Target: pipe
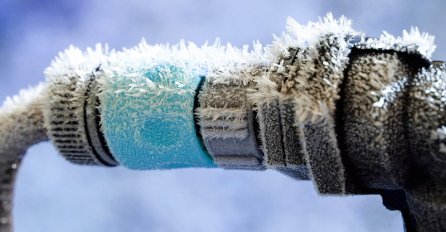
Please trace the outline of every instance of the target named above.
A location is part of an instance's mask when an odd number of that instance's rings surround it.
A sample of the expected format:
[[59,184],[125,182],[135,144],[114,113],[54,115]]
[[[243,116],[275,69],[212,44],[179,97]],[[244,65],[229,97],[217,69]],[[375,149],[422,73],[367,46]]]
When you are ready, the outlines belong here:
[[[300,180],[311,180],[321,195],[380,194],[387,208],[402,211],[407,231],[446,231],[446,173],[446,126],[446,87],[444,83],[446,67],[443,63],[430,61],[430,56],[434,50],[433,37],[413,29],[399,37],[384,34],[379,38],[370,38],[352,29],[350,21],[344,18],[336,19],[329,15],[318,22],[301,25],[289,18],[287,32],[266,47],[255,42],[252,49],[214,44],[200,47],[182,42],[175,46],[149,45],[143,40],[136,48],[112,52],[100,45],[84,52],[73,47],[60,54],[46,71],[47,81],[45,85],[31,91],[33,96],[25,105],[19,99],[5,105],[0,112],[0,156],[8,173],[17,168],[16,162],[30,145],[49,139],[66,159],[77,164],[111,167],[119,165],[140,170],[183,168],[216,168],[254,170],[273,169]],[[6,202],[1,209],[5,219],[0,231],[10,231],[10,181],[13,176],[8,175],[1,189],[5,189]]]

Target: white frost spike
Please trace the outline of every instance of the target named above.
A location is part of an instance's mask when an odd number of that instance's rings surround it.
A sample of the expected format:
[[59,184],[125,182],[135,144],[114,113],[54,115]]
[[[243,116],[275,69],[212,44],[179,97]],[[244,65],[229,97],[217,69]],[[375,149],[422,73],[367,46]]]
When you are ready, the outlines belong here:
[[19,94],[16,95],[11,97],[7,97],[0,108],[0,113],[10,113],[14,111],[18,111],[26,109],[29,105],[32,102],[37,98],[45,94],[42,92],[45,91],[45,87],[46,85],[42,83],[39,83],[38,85],[24,89],[20,90]]
[[436,129],[431,131],[430,139],[433,140],[440,140],[439,148],[439,152],[443,154],[446,154],[446,145],[444,140],[446,139],[446,126],[442,126]]
[[370,38],[363,44],[359,45],[359,47],[369,49],[395,50],[396,51],[422,55],[426,59],[430,59],[432,54],[435,50],[436,46],[434,44],[434,36],[432,36],[427,33],[421,33],[418,28],[414,27],[408,32],[404,30],[402,37],[396,37],[384,31],[381,35],[379,39],[375,38]]
[[103,45],[99,43],[93,48],[95,49],[89,48],[84,52],[78,48],[71,45],[64,51],[59,53],[59,56],[54,59],[49,67],[45,71],[45,75],[50,78],[50,80],[54,77],[69,75],[73,75],[74,74],[81,77],[85,76],[85,74],[91,73],[94,69],[100,65],[103,66],[107,64],[108,56],[115,52],[111,50],[110,52],[107,44]]
[[435,137],[437,138],[441,140],[442,140],[446,139],[446,127],[444,126],[439,127],[441,128],[437,128],[436,133],[437,136]]
[[343,16],[336,20],[330,12],[323,18],[319,18],[319,21],[315,22],[310,22],[306,25],[302,25],[295,21],[293,18],[289,17],[287,19],[286,32],[283,32],[280,37],[274,36],[273,44],[270,48],[273,60],[282,54],[287,55],[289,47],[310,47],[315,46],[315,43],[317,43],[320,36],[328,33],[332,33],[336,35],[359,34],[353,30],[351,26],[352,22]]
[[412,27],[410,31],[408,33],[405,29],[403,32],[403,36],[402,39],[404,43],[408,44],[412,44],[416,45],[419,52],[423,54],[427,57],[431,57],[432,53],[435,51],[436,47],[434,43],[435,37],[425,32],[421,33],[417,27]]

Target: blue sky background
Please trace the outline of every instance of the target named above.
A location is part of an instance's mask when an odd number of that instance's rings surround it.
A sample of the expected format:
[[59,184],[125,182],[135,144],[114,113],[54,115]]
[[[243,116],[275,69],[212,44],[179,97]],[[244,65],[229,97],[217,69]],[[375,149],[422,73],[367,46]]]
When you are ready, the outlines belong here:
[[[154,231],[383,231],[404,231],[399,213],[385,210],[378,196],[329,197],[318,197],[311,182],[299,182],[273,171],[259,172],[190,169],[186,170],[137,172],[118,167],[112,169],[76,166],[62,160],[50,143],[42,143],[29,150],[18,179],[14,213],[16,232],[42,231],[51,232]],[[17,93],[20,89],[44,80],[43,71],[57,54],[71,44],[84,48],[98,42],[107,43],[113,48],[132,47],[144,36],[149,43],[175,43],[182,39],[193,41],[199,44],[219,38],[224,42],[230,42],[238,46],[258,39],[263,43],[270,43],[273,33],[278,34],[284,29],[286,17],[290,16],[302,23],[314,20],[330,11],[337,17],[343,14],[352,19],[354,28],[373,36],[378,36],[382,30],[399,35],[402,29],[418,26],[421,30],[436,35],[437,51],[434,55],[434,59],[446,58],[445,4],[440,0],[429,1],[401,0],[348,1],[344,0],[333,1],[313,0],[297,1],[277,0],[273,1],[191,0],[186,1],[98,0],[43,0],[37,1],[15,0],[0,0],[0,99]]]

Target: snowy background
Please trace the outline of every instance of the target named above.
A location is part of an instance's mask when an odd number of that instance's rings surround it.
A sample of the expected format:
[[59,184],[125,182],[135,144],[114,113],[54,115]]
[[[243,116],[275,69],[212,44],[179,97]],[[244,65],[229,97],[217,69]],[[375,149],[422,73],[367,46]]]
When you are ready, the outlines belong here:
[[[117,167],[112,169],[76,166],[62,160],[50,143],[43,143],[29,150],[19,175],[14,213],[16,232],[42,231],[49,232],[93,232],[188,231],[285,231],[404,231],[399,212],[386,211],[379,196],[331,197],[318,197],[311,182],[298,182],[273,171],[255,172],[212,170],[188,170],[136,172]],[[133,47],[144,36],[149,43],[175,43],[182,39],[190,40],[200,44],[220,37],[223,42],[230,42],[238,46],[258,39],[263,43],[270,43],[273,33],[278,34],[284,29],[286,17],[290,16],[302,23],[314,20],[330,11],[337,17],[343,14],[352,19],[354,28],[376,37],[383,29],[398,36],[405,29],[415,26],[436,36],[437,50],[434,59],[446,59],[445,3],[440,0],[433,1],[381,0],[368,1],[278,0],[271,1],[191,0],[186,1],[100,0],[43,0],[37,1],[15,0],[0,0],[0,99],[16,93],[20,89],[44,80],[43,71],[57,53],[72,44],[84,48],[99,42],[108,43],[112,48]]]

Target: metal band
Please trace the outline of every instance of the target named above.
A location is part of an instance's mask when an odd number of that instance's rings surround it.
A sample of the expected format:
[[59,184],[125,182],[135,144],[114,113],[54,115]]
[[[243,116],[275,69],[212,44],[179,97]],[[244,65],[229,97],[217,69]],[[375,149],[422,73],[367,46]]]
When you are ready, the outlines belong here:
[[199,94],[199,106],[196,110],[199,119],[200,131],[206,148],[213,157],[216,164],[223,168],[229,169],[261,170],[265,169],[263,163],[263,154],[259,148],[256,133],[257,128],[255,118],[250,105],[247,100],[246,93],[247,86],[237,82],[232,82],[229,84],[215,84],[208,80],[206,80]]
[[48,126],[48,134],[54,144],[61,154],[69,161],[77,164],[88,165],[116,166],[117,162],[107,153],[99,138],[100,132],[96,121],[97,117],[95,109],[96,107],[95,94],[90,85],[95,82],[93,76],[83,79],[79,77],[60,78],[49,86],[49,100],[45,119]]
[[305,161],[302,141],[302,137],[299,132],[299,128],[295,126],[295,114],[292,103],[288,101],[281,101],[280,104],[281,122],[281,126],[283,146],[283,152],[285,155],[285,160],[286,166],[277,168],[275,168],[279,171],[292,177],[296,179],[303,180],[309,180],[310,178],[308,169]]
[[119,164],[112,155],[109,150],[104,137],[100,129],[100,119],[99,100],[97,95],[98,89],[98,84],[95,80],[91,80],[87,90],[86,95],[87,99],[85,103],[85,121],[86,125],[87,137],[94,152],[93,153],[97,159],[99,161],[103,164],[109,166],[115,166]]
[[300,131],[294,124],[294,114],[292,108],[292,104],[283,102],[278,99],[269,104],[265,104],[259,107],[259,122],[261,130],[262,146],[263,150],[266,155],[265,164],[271,168],[275,169],[284,174],[300,180],[309,180],[309,173],[304,158],[304,154]]
[[[231,135],[231,131],[226,128],[221,128],[217,122],[213,125],[209,121],[207,127],[202,127],[201,131],[204,139],[204,143],[209,152],[214,158],[214,162],[223,168],[230,169],[239,169],[260,170],[265,168],[262,164],[263,155],[258,146],[254,128],[254,119],[251,111],[247,111],[246,114],[245,127],[240,129],[239,131],[235,131]],[[222,138],[217,136],[212,136],[222,130],[225,130],[226,137]],[[243,138],[239,137],[239,133],[243,133],[247,136]],[[230,119],[225,123],[231,124]]]

